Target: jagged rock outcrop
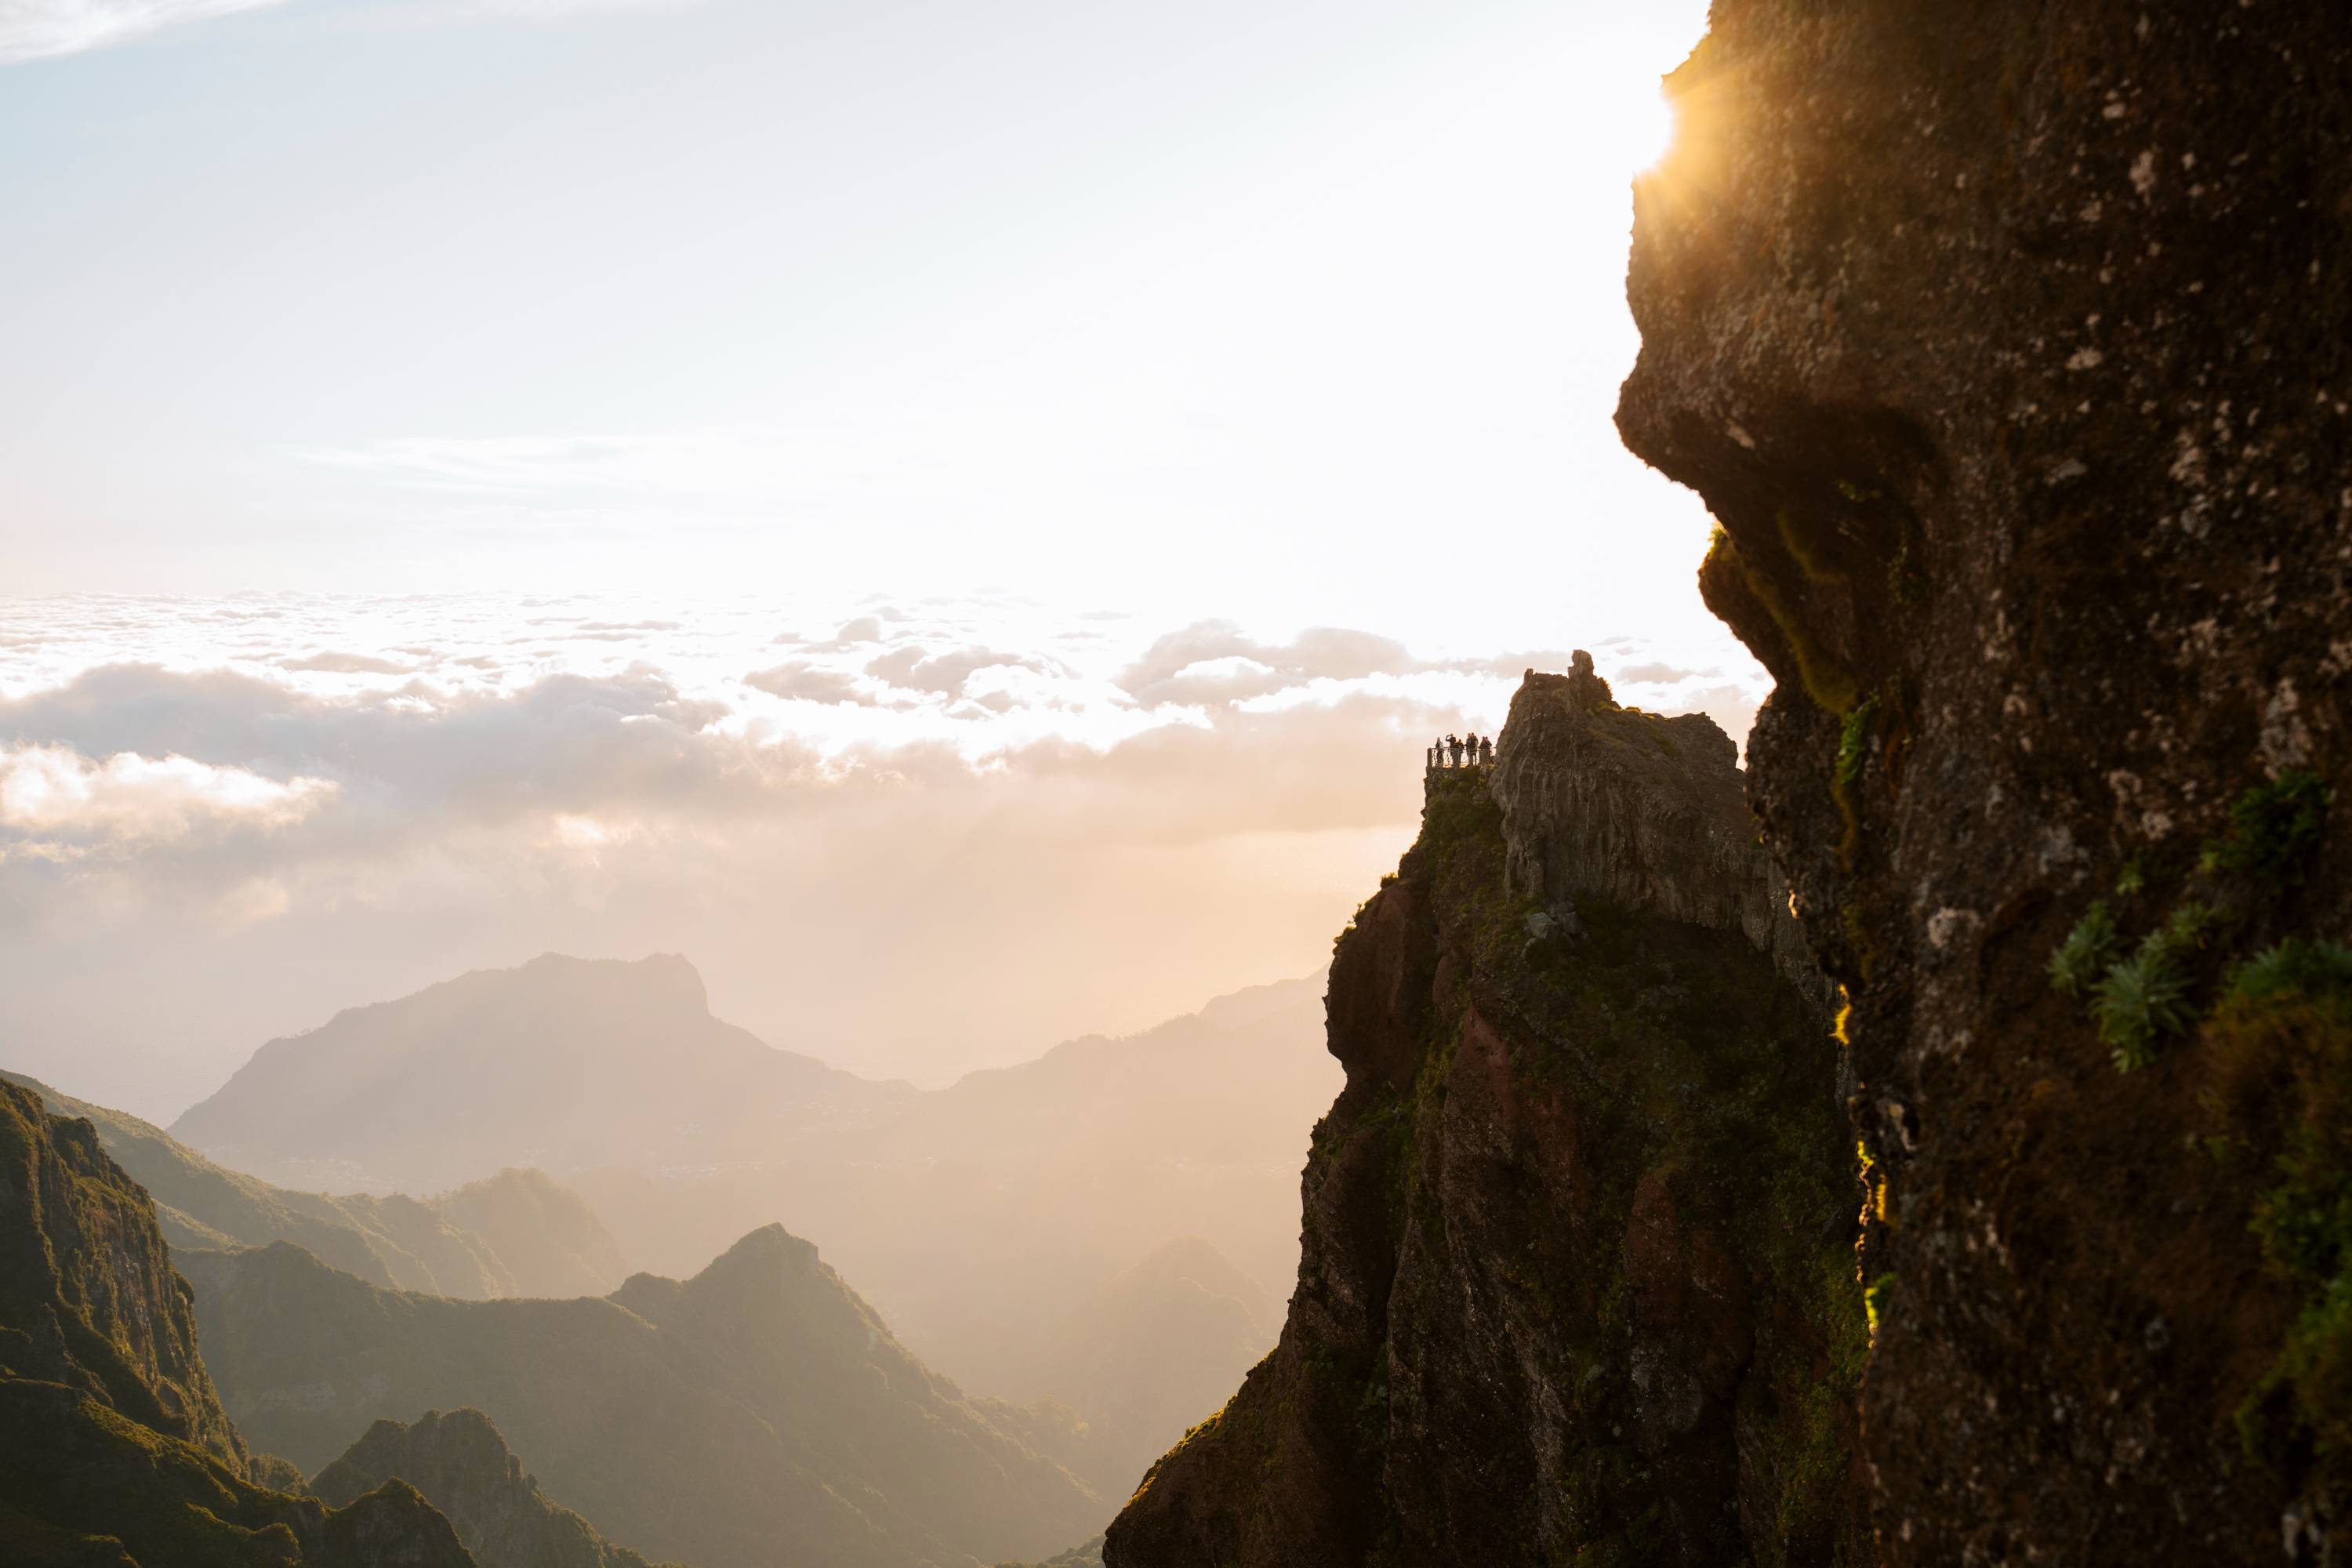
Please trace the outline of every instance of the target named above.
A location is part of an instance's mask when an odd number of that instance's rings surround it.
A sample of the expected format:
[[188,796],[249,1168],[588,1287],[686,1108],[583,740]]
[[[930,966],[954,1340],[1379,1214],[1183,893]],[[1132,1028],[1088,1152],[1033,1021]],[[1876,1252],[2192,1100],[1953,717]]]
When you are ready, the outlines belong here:
[[1752,798],[1822,963],[1852,995],[1857,1124],[1883,1187],[1864,1266],[1881,1304],[1864,1399],[1864,1489],[1889,1563],[2264,1563],[2342,1560],[2352,1484],[2352,850],[2341,827],[2352,622],[2352,34],[2337,4],[1832,5],[1716,0],[1709,37],[1669,81],[1681,120],[1676,151],[1638,186],[1630,298],[1643,345],[1617,416],[1631,448],[1701,493],[1721,523],[1700,586],[1779,681],[1748,741]]
[[1555,1563],[1824,1563],[1853,1556],[1851,1391],[1867,1338],[1853,1254],[1858,1202],[1828,1019],[1748,936],[1741,899],[1755,888],[1754,846],[1669,843],[1667,824],[1722,824],[1738,781],[1731,749],[1708,720],[1665,720],[1618,708],[1585,664],[1569,678],[1532,677],[1515,702],[1494,772],[1433,774],[1419,839],[1338,942],[1327,1003],[1329,1047],[1347,1069],[1346,1088],[1317,1131],[1305,1177],[1304,1256],[1280,1344],[1224,1407],[1158,1463],[1108,1534],[1110,1568],[1338,1568]]
[[312,1482],[312,1490],[329,1504],[345,1504],[396,1479],[414,1488],[447,1518],[481,1568],[648,1568],[645,1557],[604,1540],[587,1520],[545,1497],[485,1414],[461,1408],[446,1414],[430,1410],[413,1424],[381,1419]]
[[[1666,716],[1621,709],[1587,653],[1578,650],[1567,675],[1528,673],[1514,700],[1493,767],[1492,794],[1503,811],[1507,889],[1570,910],[1578,894],[1596,894],[1672,919],[1740,932],[1769,954],[1785,977],[1828,1005],[1829,990],[1788,906],[1788,894],[1747,805],[1735,742],[1705,713]],[[1591,723],[1588,714],[1622,713],[1631,723]]]
[[805,1242],[772,1226],[751,1234],[691,1280],[635,1275],[608,1299],[459,1301],[373,1288],[289,1246],[185,1256],[207,1353],[228,1408],[257,1444],[305,1465],[324,1466],[374,1421],[464,1406],[482,1410],[529,1462],[551,1495],[579,1506],[601,1532],[635,1551],[709,1568],[766,1568],[787,1545],[803,1560],[847,1568],[962,1568],[1056,1550],[1100,1527],[1104,1504],[1070,1474],[994,1426],[951,1384],[927,1370]]
[[31,1089],[0,1081],[0,1563],[40,1568],[473,1568],[448,1521],[402,1484],[373,1488],[340,1509],[271,1489],[278,1463],[249,1460],[196,1352],[195,1326],[184,1282],[173,1271],[150,1199],[103,1152],[89,1122],[50,1116]]

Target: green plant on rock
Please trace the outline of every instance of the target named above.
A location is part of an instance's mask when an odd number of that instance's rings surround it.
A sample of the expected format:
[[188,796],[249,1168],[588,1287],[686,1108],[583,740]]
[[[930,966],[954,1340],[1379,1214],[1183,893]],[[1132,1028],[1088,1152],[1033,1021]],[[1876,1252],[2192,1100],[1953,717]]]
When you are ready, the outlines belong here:
[[2119,938],[2113,911],[2104,900],[2094,901],[2049,959],[2047,970],[2053,987],[2063,995],[2077,995],[2088,992],[2114,959]]
[[2101,1040],[2110,1047],[2117,1071],[2129,1072],[2152,1064],[2162,1037],[2182,1033],[2192,1020],[2189,994],[2191,976],[2179,953],[2165,942],[2161,930],[2146,937],[2129,958],[2110,965],[2096,988],[2092,1007]]
[[2232,1145],[2268,1156],[2273,1182],[2255,1200],[2250,1225],[2271,1268],[2304,1290],[2304,1306],[2286,1331],[2277,1359],[2239,1407],[2237,1426],[2249,1453],[2296,1480],[2315,1469],[2332,1489],[2352,1484],[2352,950],[2337,942],[2291,939],[2239,966],[2208,1029],[2215,1086],[2211,1098]]
[[2202,864],[2209,868],[2243,872],[2268,888],[2282,889],[2301,885],[2319,840],[2333,791],[2310,770],[2294,769],[2245,792],[2231,805],[2229,835],[2208,847]]

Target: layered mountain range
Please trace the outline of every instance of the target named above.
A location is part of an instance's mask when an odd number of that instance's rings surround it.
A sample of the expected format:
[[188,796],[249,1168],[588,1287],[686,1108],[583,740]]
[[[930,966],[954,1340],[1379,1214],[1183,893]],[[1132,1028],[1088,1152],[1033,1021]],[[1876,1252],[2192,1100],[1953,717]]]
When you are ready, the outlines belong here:
[[36,1090],[55,1113],[91,1121],[104,1150],[151,1194],[166,1242],[182,1250],[259,1246],[281,1240],[302,1246],[323,1260],[374,1283],[467,1299],[601,1293],[616,1286],[628,1271],[611,1236],[582,1199],[539,1172],[509,1168],[449,1194],[421,1200],[396,1194],[330,1195],[282,1188],[219,1164],[135,1116],[73,1098],[27,1077],[0,1069],[0,1078]]
[[956,1386],[926,1369],[806,1243],[772,1226],[751,1234],[688,1281],[636,1274],[607,1299],[462,1301],[373,1287],[287,1243],[234,1252],[183,1254],[210,1363],[229,1411],[256,1441],[307,1468],[324,1466],[372,1424],[431,1409],[478,1408],[528,1456],[551,1494],[588,1503],[597,1529],[638,1551],[717,1568],[798,1561],[855,1568],[946,1568],[1046,1554],[1098,1528],[1105,1509],[1078,1479],[990,1421]]
[[[1319,985],[1307,980],[1252,988],[1134,1037],[1073,1040],[1024,1065],[975,1073],[938,1092],[870,1082],[764,1045],[711,1016],[699,980],[684,960],[662,955],[632,963],[546,956],[514,970],[479,972],[392,1003],[349,1010],[312,1032],[268,1044],[215,1096],[177,1120],[172,1131],[215,1161],[282,1179],[424,1191],[535,1163],[584,1199],[633,1268],[690,1276],[750,1230],[778,1222],[814,1241],[924,1357],[967,1385],[1027,1401],[1069,1390],[1053,1376],[1058,1328],[1074,1310],[1171,1239],[1192,1234],[1239,1268],[1257,1298],[1284,1290],[1297,1258],[1296,1175],[1310,1125],[1336,1092],[1339,1070],[1322,1048]],[[221,1226],[236,1242],[291,1239],[373,1282],[470,1297],[516,1292],[441,1282],[463,1269],[386,1270],[298,1230]],[[533,1271],[528,1293],[604,1292],[618,1281],[589,1224],[573,1220],[572,1263]],[[1119,1396],[1129,1408],[1184,1408],[1202,1384],[1195,1363],[1147,1358],[1137,1376],[1164,1379],[1162,1394]],[[478,1235],[488,1226],[485,1205],[458,1194],[428,1202],[437,1221]],[[1260,1343],[1212,1355],[1208,1376],[1228,1384],[1271,1344],[1270,1322]],[[1156,1449],[1215,1405],[1213,1397],[1171,1426],[1116,1437]],[[389,1230],[366,1198],[334,1198],[334,1208]],[[509,1269],[524,1267],[517,1240],[491,1248]],[[375,1204],[409,1215],[405,1200],[385,1195]]]

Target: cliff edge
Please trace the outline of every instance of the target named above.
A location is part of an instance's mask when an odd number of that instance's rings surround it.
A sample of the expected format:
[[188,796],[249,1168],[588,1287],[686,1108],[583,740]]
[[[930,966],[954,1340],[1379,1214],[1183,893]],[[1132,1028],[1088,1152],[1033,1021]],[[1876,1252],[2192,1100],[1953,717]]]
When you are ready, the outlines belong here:
[[1771,876],[1739,804],[1734,747],[1711,721],[1622,710],[1581,657],[1569,677],[1530,676],[1517,697],[1492,768],[1433,773],[1419,838],[1338,942],[1327,1001],[1328,1044],[1348,1079],[1308,1156],[1300,1276],[1279,1344],[1223,1409],[1156,1465],[1107,1536],[1110,1568],[1403,1564],[1827,1563],[1854,1550],[1852,1392],[1868,1335],[1853,1259],[1859,1203],[1827,1015],[1774,965],[1782,944],[1757,910]]

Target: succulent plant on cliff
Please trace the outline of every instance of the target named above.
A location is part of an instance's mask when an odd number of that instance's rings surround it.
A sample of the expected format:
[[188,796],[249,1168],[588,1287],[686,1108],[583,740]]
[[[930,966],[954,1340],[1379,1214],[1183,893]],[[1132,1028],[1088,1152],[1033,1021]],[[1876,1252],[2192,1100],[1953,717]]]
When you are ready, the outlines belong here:
[[2109,965],[2095,994],[2093,1007],[2101,1039],[2111,1047],[2118,1071],[2132,1071],[2151,1064],[2161,1037],[2184,1032],[2196,1018],[2189,994],[2196,976],[2191,963],[2220,922],[2210,907],[2191,901],[2177,908],[2164,924],[2143,939],[2129,959]]
[[2094,901],[2051,957],[2046,967],[2053,988],[2064,995],[2077,995],[2091,989],[2114,958],[2118,935],[2112,910],[2104,900]]

